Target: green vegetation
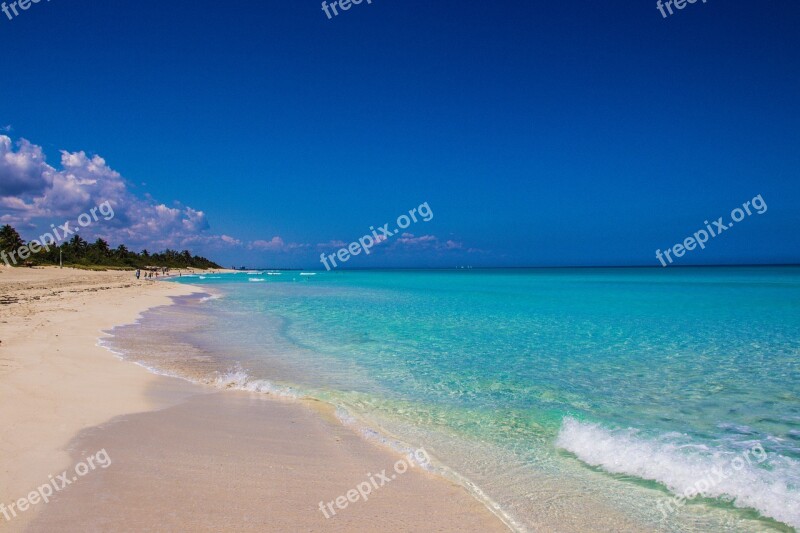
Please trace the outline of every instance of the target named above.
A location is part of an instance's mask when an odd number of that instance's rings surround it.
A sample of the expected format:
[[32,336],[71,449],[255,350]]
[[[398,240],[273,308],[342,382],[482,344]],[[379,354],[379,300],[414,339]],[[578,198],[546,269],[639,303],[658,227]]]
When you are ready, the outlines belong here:
[[[0,250],[3,261],[13,265],[16,258],[16,266],[45,265],[58,265],[60,255],[65,266],[92,269],[110,269],[117,268],[126,269],[150,267],[189,268],[207,269],[221,267],[208,259],[191,254],[187,249],[181,252],[168,249],[161,253],[150,254],[146,249],[139,253],[130,251],[124,244],[112,249],[105,240],[99,239],[90,244],[78,235],[58,246],[51,245],[49,250],[42,249],[35,253],[23,253],[22,260],[16,255],[26,244],[15,229],[8,224],[0,228]],[[33,249],[40,248],[37,242]]]

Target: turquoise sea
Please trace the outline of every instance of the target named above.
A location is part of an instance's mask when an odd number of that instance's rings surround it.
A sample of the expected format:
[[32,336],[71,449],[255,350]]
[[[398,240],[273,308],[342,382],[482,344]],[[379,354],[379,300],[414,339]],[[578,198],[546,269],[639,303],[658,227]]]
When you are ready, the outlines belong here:
[[[600,529],[659,531],[789,531],[800,527],[800,267],[675,268],[664,269],[546,269],[415,271],[253,272],[182,277],[176,281],[205,287],[207,295],[179,299],[177,305],[150,310],[137,324],[115,328],[107,346],[155,370],[215,385],[289,396],[311,396],[336,404],[340,418],[367,436],[396,447],[425,447],[439,473],[461,482],[518,530],[540,531],[573,515]],[[686,492],[701,496],[677,503],[674,496]]]

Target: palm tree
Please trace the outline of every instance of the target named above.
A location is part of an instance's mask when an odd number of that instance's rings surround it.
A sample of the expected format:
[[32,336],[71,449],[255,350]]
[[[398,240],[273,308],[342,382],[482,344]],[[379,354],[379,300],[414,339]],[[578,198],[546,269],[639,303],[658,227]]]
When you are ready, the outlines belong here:
[[69,261],[77,262],[86,258],[89,247],[89,243],[78,235],[75,235],[66,245],[64,248],[65,258],[69,257]]
[[11,225],[5,224],[0,230],[0,250],[10,253],[17,250],[25,244],[18,232]]
[[103,238],[98,238],[92,246],[98,253],[102,257],[106,257],[110,255],[110,250],[108,242],[102,239]]

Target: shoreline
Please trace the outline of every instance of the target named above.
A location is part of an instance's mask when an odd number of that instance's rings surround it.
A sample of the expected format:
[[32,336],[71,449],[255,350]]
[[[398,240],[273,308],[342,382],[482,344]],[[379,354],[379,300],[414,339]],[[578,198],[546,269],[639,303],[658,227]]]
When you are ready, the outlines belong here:
[[[177,378],[160,375],[113,354],[101,341],[107,329],[134,322],[148,309],[173,303],[171,298],[204,291],[190,285],[136,281],[132,272],[93,272],[48,268],[32,270],[0,269],[0,294],[9,304],[0,306],[0,404],[9,407],[5,425],[16,430],[0,438],[0,485],[7,494],[0,494],[0,503],[9,504],[86,456],[85,443],[99,435],[116,444],[116,460],[128,464],[87,476],[93,480],[58,494],[48,505],[37,504],[8,523],[12,530],[45,530],[66,520],[81,528],[91,519],[107,524],[128,512],[128,502],[147,495],[128,490],[130,479],[142,470],[124,470],[147,458],[127,440],[112,440],[117,432],[134,438],[143,432],[125,433],[131,421],[144,421],[149,431],[162,430],[189,420],[206,420],[205,413],[215,409],[219,417],[209,426],[188,424],[169,446],[154,440],[151,450],[165,457],[152,472],[154,476],[191,456],[191,449],[199,443],[238,457],[239,466],[249,465],[253,451],[234,444],[233,449],[214,447],[223,434],[213,433],[213,427],[229,421],[231,434],[241,434],[261,442],[274,461],[264,467],[271,471],[282,466],[284,448],[305,449],[304,461],[325,455],[339,458],[337,463],[317,465],[306,476],[305,489],[321,484],[343,487],[343,495],[351,485],[342,481],[392,464],[400,456],[364,439],[334,416],[331,404],[319,405],[308,399],[289,403],[258,395],[260,404],[247,403],[249,394],[215,390]],[[405,519],[421,520],[420,526],[437,526],[446,531],[472,526],[483,530],[509,531],[505,523],[465,488],[437,475],[411,470],[379,502],[351,504],[356,510],[345,520],[349,527],[364,527],[377,512],[392,524],[392,515],[403,514]],[[301,418],[306,432],[316,432],[323,442],[306,443],[291,439],[279,442],[249,426],[253,420],[267,419],[272,426],[285,425],[287,434]],[[106,483],[101,493],[126,494],[123,504],[113,510],[92,508],[98,483]],[[296,509],[281,509],[288,524],[313,523],[320,517]],[[247,478],[253,495],[271,491],[256,478]],[[433,516],[403,512],[407,505],[429,506]],[[185,468],[172,472],[174,478],[187,480],[196,474]],[[241,472],[231,477],[230,472],[215,473],[237,486]],[[212,483],[198,498],[202,500],[214,493]],[[189,520],[191,516],[174,507],[170,511]],[[154,483],[169,486],[168,480],[158,478]],[[393,495],[405,504],[385,500]],[[394,527],[401,530],[407,522],[397,522]],[[322,498],[327,491],[311,490]]]
[[[251,387],[252,382],[239,382],[239,378],[230,380],[230,373],[211,380],[192,377],[179,371],[169,371],[147,362],[132,359],[101,340],[100,345],[120,359],[133,363],[156,375],[185,382],[194,387],[200,387],[209,394],[224,393],[244,394],[270,402],[276,401],[299,405],[352,432],[362,441],[379,450],[394,457],[412,456],[418,450],[400,437],[365,419],[349,407],[315,395],[298,384],[278,384],[270,380],[257,379],[258,384],[269,384],[266,390],[261,387]],[[436,457],[422,467],[435,481],[454,485],[462,489],[476,502],[484,507],[511,531],[524,531],[525,527],[520,524],[474,483]],[[223,297],[224,293],[208,286],[200,287],[188,284],[198,290],[190,294],[171,298],[171,306],[180,306],[188,298],[192,299],[204,296],[199,301],[204,304],[207,300]],[[139,319],[133,325],[139,325]],[[136,351],[136,347],[127,349]]]
[[[286,402],[311,408],[341,426],[346,427],[361,440],[386,453],[399,457],[414,451],[413,441],[403,437],[403,432],[398,433],[383,426],[380,421],[367,418],[345,402],[340,402],[295,380],[278,382],[271,378],[254,378],[246,371],[211,367],[197,373],[206,356],[202,349],[198,352],[190,350],[181,356],[183,362],[174,367],[158,356],[142,361],[132,354],[150,353],[153,347],[146,345],[169,346],[182,336],[169,334],[164,337],[160,335],[141,346],[138,340],[129,345],[124,340],[121,347],[105,346],[116,353],[116,349],[128,354],[122,357],[159,375],[179,379],[214,392],[222,391],[235,394],[248,394],[266,401]],[[588,494],[584,494],[583,513],[567,512],[565,508],[553,516],[549,508],[525,509],[520,515],[520,509],[506,506],[493,498],[483,484],[486,479],[476,482],[464,474],[460,468],[451,464],[445,456],[435,453],[426,469],[436,480],[459,487],[484,508],[488,510],[510,531],[522,531],[568,527],[578,531],[588,531],[599,524],[611,528],[622,528],[628,531],[645,531],[640,522]],[[200,308],[208,300],[225,294],[205,284],[199,294],[173,298],[174,305],[167,309],[152,309],[153,313],[171,325],[171,318],[163,314],[187,305]],[[542,477],[537,484],[551,494],[561,494],[566,479],[555,483]],[[132,329],[157,334],[157,330],[153,330],[152,316],[146,313],[142,320],[150,323],[141,330],[138,322]],[[574,485],[573,490],[581,494],[580,487]],[[417,440],[417,444],[427,448],[426,443]],[[180,321],[176,326],[178,331],[183,331]],[[159,350],[170,361],[172,356]]]

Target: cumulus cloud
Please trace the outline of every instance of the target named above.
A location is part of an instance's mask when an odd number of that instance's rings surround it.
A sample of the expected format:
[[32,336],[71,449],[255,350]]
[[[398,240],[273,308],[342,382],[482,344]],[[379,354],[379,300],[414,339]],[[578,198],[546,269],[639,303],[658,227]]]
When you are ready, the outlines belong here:
[[18,149],[14,151],[11,139],[5,135],[0,135],[0,197],[6,197],[39,192],[50,186],[53,179],[53,169],[46,164],[44,155],[41,148],[23,139],[18,144]]
[[133,194],[124,178],[99,155],[90,156],[83,152],[61,152],[60,170],[47,163],[41,147],[21,138],[15,145],[7,135],[0,135],[0,207],[4,212],[0,220],[22,227],[35,226],[37,221],[59,223],[65,220],[75,220],[77,216],[107,201],[114,209],[115,217],[90,229],[93,233],[113,242],[123,242],[130,246],[140,246],[154,249],[187,247],[191,245],[200,245],[205,248],[240,246],[241,242],[230,236],[209,234],[210,225],[204,212],[177,202],[171,205],[158,202],[149,196],[141,198]]
[[[113,244],[123,243],[133,249],[147,248],[153,250],[188,248],[200,253],[238,248],[267,253],[298,253],[311,249],[312,245],[284,241],[282,237],[244,242],[232,236],[212,234],[206,212],[175,202],[169,204],[158,201],[148,195],[141,197],[133,193],[124,177],[98,155],[89,155],[83,151],[72,152],[62,151],[58,168],[48,164],[42,148],[24,139],[13,142],[9,135],[0,134],[0,223],[10,223],[34,236],[38,226],[45,232],[51,223],[60,224],[68,220],[75,221],[79,215],[108,201],[114,212],[113,220],[100,220],[81,235],[88,239],[101,237]],[[406,232],[386,244],[386,252],[393,250],[452,252],[464,251],[464,246],[455,240],[441,240],[434,235],[416,235]],[[320,249],[339,249],[348,245],[342,240],[332,240],[315,246]],[[380,234],[376,239],[376,245],[388,239]],[[481,252],[470,247],[466,253]]]
[[310,245],[297,243],[287,243],[279,236],[275,236],[270,241],[262,240],[258,240],[252,241],[249,245],[249,249],[256,250],[274,252],[285,252],[308,248]]
[[263,240],[259,240],[253,241],[250,245],[250,249],[265,250],[274,251],[281,250],[285,245],[285,244],[282,238],[278,236],[274,236],[271,240],[267,241]]

